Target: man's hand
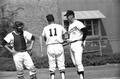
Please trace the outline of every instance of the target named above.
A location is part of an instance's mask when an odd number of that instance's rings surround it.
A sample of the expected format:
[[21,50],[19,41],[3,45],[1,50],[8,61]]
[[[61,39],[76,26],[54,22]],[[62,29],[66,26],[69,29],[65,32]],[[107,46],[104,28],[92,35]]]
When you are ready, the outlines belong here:
[[7,45],[3,46],[10,52],[13,54],[16,54],[18,52],[16,51],[15,51],[14,47],[12,48]]
[[86,42],[86,41],[82,41],[82,45],[84,49]]
[[16,54],[17,52],[17,50],[16,52],[14,48],[13,48],[9,51],[13,54]]
[[63,46],[69,45],[70,43],[69,39],[68,39],[63,42]]
[[69,39],[69,33],[67,31],[64,35],[63,33],[62,39],[63,37],[63,40],[65,40]]
[[30,45],[27,49],[27,51],[30,55],[31,57],[32,53],[32,50],[34,42],[34,40],[32,40]]
[[27,51],[30,55],[31,57],[32,53],[32,48],[27,48]]

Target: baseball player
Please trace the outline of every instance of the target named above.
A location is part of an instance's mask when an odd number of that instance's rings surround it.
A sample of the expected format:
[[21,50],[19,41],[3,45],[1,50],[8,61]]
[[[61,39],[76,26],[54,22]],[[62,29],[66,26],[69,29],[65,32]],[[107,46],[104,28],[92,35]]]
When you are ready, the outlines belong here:
[[87,32],[85,25],[81,22],[77,20],[75,20],[75,15],[73,11],[72,10],[68,10],[64,16],[66,16],[66,17],[69,22],[68,33],[69,31],[69,37],[68,41],[70,42],[70,46],[71,50],[70,49],[71,56],[73,63],[77,68],[77,72],[80,78],[80,79],[84,79],[84,68],[82,63],[82,59],[83,47],[85,40]]
[[[31,79],[37,79],[36,76],[36,72],[35,67],[31,58],[29,54],[29,53],[32,49],[34,42],[35,38],[32,34],[27,31],[23,30],[24,25],[25,24],[19,21],[16,21],[14,24],[14,31],[13,31],[7,35],[4,39],[4,44],[3,42],[4,47],[10,51],[13,55],[13,59],[17,70],[17,75],[18,79],[24,79],[24,75],[23,70],[24,69],[23,65],[25,65],[25,67],[29,70],[30,78]],[[29,42],[31,41],[30,45],[28,48],[27,44],[29,40]],[[12,47],[11,49],[9,46],[9,45]]]
[[50,79],[55,79],[55,74],[56,66],[58,66],[61,76],[62,79],[65,79],[65,66],[64,62],[65,62],[64,56],[64,52],[63,47],[61,43],[63,42],[62,36],[66,31],[63,26],[60,25],[55,23],[54,20],[54,18],[52,14],[48,14],[46,17],[47,20],[49,25],[45,26],[45,28],[43,30],[42,37],[43,35],[45,42],[46,40],[47,49],[47,53],[49,61],[49,67],[50,75]]

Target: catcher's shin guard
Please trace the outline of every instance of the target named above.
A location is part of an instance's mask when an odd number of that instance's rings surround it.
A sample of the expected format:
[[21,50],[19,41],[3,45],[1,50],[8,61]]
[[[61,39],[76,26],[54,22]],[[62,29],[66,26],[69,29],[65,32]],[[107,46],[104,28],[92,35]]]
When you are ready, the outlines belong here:
[[32,74],[31,76],[30,74],[30,79],[37,79],[37,78],[36,74]]
[[22,77],[18,77],[18,79],[25,79],[24,76],[20,76]]
[[25,79],[24,76],[19,76],[18,79]]
[[79,72],[78,70],[77,73],[79,75],[80,79],[84,79],[84,71]]
[[26,79],[24,77],[24,73],[21,71],[17,73],[17,78],[20,79]]

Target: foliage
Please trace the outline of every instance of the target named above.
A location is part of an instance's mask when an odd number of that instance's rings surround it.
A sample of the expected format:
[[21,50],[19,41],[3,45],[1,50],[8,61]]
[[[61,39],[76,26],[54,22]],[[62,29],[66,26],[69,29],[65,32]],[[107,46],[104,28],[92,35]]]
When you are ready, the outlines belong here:
[[15,67],[14,63],[12,58],[0,57],[0,62],[1,66],[0,64],[0,70],[7,71],[15,71],[16,70]]
[[47,68],[48,66],[48,57],[46,56],[42,56],[44,57],[32,57],[34,63],[36,68]]
[[3,57],[12,58],[12,53],[11,53],[6,49],[4,47],[0,47],[0,57]]
[[[120,62],[120,55],[118,52],[117,54],[103,55],[103,56],[92,54],[88,53],[90,54],[84,54],[83,57],[83,62],[84,66],[96,66],[108,64],[119,64]],[[0,60],[1,67],[0,65],[0,70],[9,71],[14,71],[15,70],[15,66],[12,58],[2,57],[0,57],[1,62]],[[38,68],[48,68],[48,57],[47,56],[39,57],[35,56],[37,57],[32,57],[33,60],[36,67],[36,68],[40,69]],[[65,53],[65,61],[66,59],[65,63],[66,67],[74,67],[74,66],[71,60],[69,53]]]

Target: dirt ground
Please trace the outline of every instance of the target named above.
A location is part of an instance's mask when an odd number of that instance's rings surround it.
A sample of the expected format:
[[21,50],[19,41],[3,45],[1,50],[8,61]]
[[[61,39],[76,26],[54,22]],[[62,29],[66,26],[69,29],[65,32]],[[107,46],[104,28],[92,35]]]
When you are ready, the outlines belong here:
[[[106,64],[108,65],[98,66],[93,66],[85,67],[85,79],[120,79],[120,64],[114,64],[110,65],[112,64]],[[6,71],[0,71],[0,79],[16,79],[16,72]],[[66,68],[66,79],[79,79],[77,74],[76,72],[76,68]],[[37,75],[38,79],[49,79],[49,73],[48,69],[37,69]],[[56,72],[55,79],[61,79],[60,75],[58,70],[56,70]],[[25,71],[25,79],[29,79],[29,75],[28,71]]]

